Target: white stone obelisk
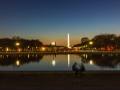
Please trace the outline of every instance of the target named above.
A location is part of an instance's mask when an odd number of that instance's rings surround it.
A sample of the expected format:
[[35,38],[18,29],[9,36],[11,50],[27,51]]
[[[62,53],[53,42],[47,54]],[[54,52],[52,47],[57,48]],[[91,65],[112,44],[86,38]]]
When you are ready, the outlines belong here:
[[68,35],[68,49],[70,47],[69,36],[69,32]]

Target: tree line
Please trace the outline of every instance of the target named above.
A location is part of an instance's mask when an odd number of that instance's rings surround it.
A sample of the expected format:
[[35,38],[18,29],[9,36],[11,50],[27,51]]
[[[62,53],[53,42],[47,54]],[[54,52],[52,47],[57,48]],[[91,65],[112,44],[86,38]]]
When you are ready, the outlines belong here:
[[[43,43],[37,39],[35,40],[31,39],[33,40],[24,39],[18,36],[14,36],[14,37],[10,39],[11,38],[1,38],[0,41],[0,49],[4,51],[5,51],[7,47],[12,50],[16,50],[18,47],[22,49],[23,52],[26,48],[30,50],[35,49],[43,45]],[[19,44],[17,47],[16,43],[20,43]]]
[[94,36],[92,40],[93,42],[93,47],[99,48],[104,47],[106,49],[109,47],[113,47],[115,49],[119,49],[120,47],[120,35],[118,36],[114,34],[102,34]]
[[[12,50],[14,50],[18,49],[18,47],[22,49],[22,51],[25,51],[26,49],[30,51],[33,51],[39,49],[43,44],[42,42],[37,39],[35,40],[31,39],[33,40],[24,39],[18,36],[14,36],[14,37],[10,39],[11,38],[1,38],[0,41],[0,52],[1,50],[5,51],[6,47],[7,47]],[[86,46],[88,47],[92,48],[90,47],[98,48],[96,49],[103,47],[106,51],[108,48],[109,47],[113,47],[115,49],[120,49],[120,35],[118,36],[115,34],[105,34],[107,33],[103,34],[96,35],[90,40],[86,42],[79,44],[73,46],[85,46],[84,49],[85,48],[87,47],[84,45],[88,45]],[[91,46],[89,43],[91,40],[93,43]],[[19,46],[16,45],[16,43],[19,43]]]
[[[115,50],[116,49],[120,49],[120,35],[118,36],[115,34],[108,34],[107,33],[103,34],[95,35],[91,40],[84,42],[80,44],[74,45],[76,47],[77,45],[77,47],[81,46],[82,48],[80,49],[92,48],[94,48],[101,49],[103,46],[104,50],[108,50],[108,48],[113,48]],[[92,44],[89,43],[92,42]]]

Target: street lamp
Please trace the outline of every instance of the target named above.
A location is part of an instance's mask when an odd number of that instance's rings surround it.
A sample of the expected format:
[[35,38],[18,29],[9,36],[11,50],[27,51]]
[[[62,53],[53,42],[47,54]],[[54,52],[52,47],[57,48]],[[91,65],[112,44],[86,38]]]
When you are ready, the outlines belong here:
[[[90,44],[90,48],[93,43],[91,40],[89,43]],[[91,49],[91,48],[90,49]]]
[[8,53],[9,49],[8,46],[7,48],[6,46],[5,51],[7,51]]
[[16,46],[19,46],[21,44],[18,42],[17,41]]
[[45,49],[45,47],[42,47],[42,51],[46,50]]
[[52,42],[52,45],[55,45],[55,42]]
[[56,42],[52,42],[52,48],[54,52],[54,46],[56,46]]
[[18,46],[21,44],[18,42],[16,42],[16,46],[18,50]]
[[88,43],[91,45],[94,43],[91,41]]

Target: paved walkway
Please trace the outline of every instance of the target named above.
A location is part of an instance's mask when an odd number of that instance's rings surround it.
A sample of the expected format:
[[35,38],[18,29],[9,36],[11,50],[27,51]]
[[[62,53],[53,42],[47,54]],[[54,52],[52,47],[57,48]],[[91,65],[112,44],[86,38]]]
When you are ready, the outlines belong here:
[[105,72],[98,74],[97,72],[89,73],[91,72],[84,73],[84,75],[83,77],[79,77],[79,74],[76,78],[71,71],[70,74],[61,74],[63,73],[58,74],[52,73],[54,74],[48,73],[41,72],[43,73],[41,74],[36,72],[32,74],[28,73],[23,74],[18,73],[14,74],[12,73],[4,74],[0,72],[0,90],[46,90],[44,89],[49,90],[120,90],[120,74],[118,73],[103,73]]

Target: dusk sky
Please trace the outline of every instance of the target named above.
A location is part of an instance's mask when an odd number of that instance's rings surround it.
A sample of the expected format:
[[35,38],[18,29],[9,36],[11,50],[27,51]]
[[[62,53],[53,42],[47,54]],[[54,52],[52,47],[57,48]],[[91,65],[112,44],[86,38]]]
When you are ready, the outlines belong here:
[[58,45],[62,45],[67,46],[67,35],[69,32],[70,38],[70,46],[80,43],[82,37],[87,37],[90,39],[97,35],[106,33],[119,35],[120,33],[120,0],[0,0],[0,38],[11,38],[14,36],[18,36],[25,39],[38,39],[44,43],[42,44],[49,44],[53,42],[54,40],[57,44]]

